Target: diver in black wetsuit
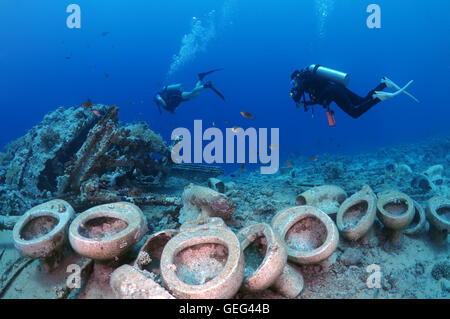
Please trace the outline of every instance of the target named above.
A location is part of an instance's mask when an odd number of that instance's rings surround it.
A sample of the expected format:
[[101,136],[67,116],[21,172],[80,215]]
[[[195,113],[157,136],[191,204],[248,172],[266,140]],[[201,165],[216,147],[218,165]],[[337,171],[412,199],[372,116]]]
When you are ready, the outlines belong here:
[[[355,119],[359,117],[380,102],[391,98],[403,93],[407,94],[418,102],[414,97],[404,90],[414,81],[410,81],[403,89],[399,87],[385,76],[379,85],[364,97],[359,96],[350,90],[345,86],[348,81],[348,76],[340,72],[329,69],[317,65],[313,65],[301,71],[296,70],[291,76],[293,87],[291,91],[291,97],[296,103],[298,107],[304,106],[306,112],[309,106],[317,104],[321,105],[328,110],[329,116],[333,117],[334,124],[334,112],[329,109],[331,102],[335,102],[342,110]],[[387,87],[397,90],[395,93],[382,92]],[[307,102],[305,93],[308,93],[310,100]]]
[[160,114],[161,112],[161,107],[173,114],[181,102],[187,101],[197,97],[204,88],[208,88],[212,90],[222,99],[225,100],[224,95],[213,86],[211,81],[209,81],[204,84],[202,82],[204,77],[214,72],[222,70],[223,69],[217,69],[207,72],[198,74],[199,79],[194,89],[190,92],[185,92],[182,84],[177,84],[166,86],[159,92],[155,95],[154,100],[155,103],[158,107]]

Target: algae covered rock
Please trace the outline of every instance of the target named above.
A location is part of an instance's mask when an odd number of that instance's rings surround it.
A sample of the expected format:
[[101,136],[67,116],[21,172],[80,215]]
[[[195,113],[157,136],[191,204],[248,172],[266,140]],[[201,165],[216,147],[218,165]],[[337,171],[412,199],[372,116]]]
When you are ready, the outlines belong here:
[[361,249],[357,248],[347,248],[340,258],[341,262],[346,266],[357,265],[362,263],[364,257],[363,256]]
[[[0,188],[0,210],[2,215],[19,215],[44,200],[56,197],[66,197],[70,194],[75,194],[81,202],[90,196],[83,193],[85,189],[93,192],[103,189],[112,189],[116,190],[124,188],[139,189],[159,185],[164,179],[170,166],[169,151],[161,137],[148,128],[146,123],[121,124],[118,120],[118,107],[97,104],[91,107],[97,111],[97,116],[92,110],[80,107],[60,108],[46,115],[42,122],[33,127],[22,137],[8,144],[0,155],[0,180],[3,184]],[[97,188],[91,187],[97,183]]]
[[[82,143],[89,131],[99,119],[94,114],[79,107],[73,107],[66,110],[61,107],[46,115],[41,123],[37,124],[22,137],[12,142],[6,146],[2,154],[1,166],[2,178],[5,184],[0,191],[1,210],[2,214],[14,213],[19,211],[23,212],[32,206],[31,200],[45,196],[47,192],[52,192],[56,190],[56,176],[64,174],[64,164]],[[97,105],[97,109],[102,112],[107,106]]]
[[431,272],[432,277],[436,280],[440,280],[442,278],[446,278],[444,279],[450,280],[450,262],[446,261],[441,261],[443,262],[439,262],[434,265]]

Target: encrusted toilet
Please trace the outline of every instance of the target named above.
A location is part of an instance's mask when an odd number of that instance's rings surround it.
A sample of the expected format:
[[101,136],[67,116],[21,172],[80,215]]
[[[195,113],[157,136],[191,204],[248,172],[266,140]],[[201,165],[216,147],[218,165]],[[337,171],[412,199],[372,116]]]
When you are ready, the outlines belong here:
[[316,264],[326,259],[336,250],[339,240],[339,233],[335,224],[332,220],[326,213],[315,207],[309,206],[298,206],[281,211],[274,216],[272,220],[272,226],[278,233],[285,242],[287,249],[288,259],[298,264]]
[[70,226],[69,233],[69,239],[73,249],[81,255],[96,260],[110,260],[116,257],[122,256],[141,240],[147,231],[147,225],[143,214],[139,207],[127,202],[118,202],[94,207],[82,213],[76,217]]
[[161,255],[161,274],[165,285],[176,298],[196,299],[223,299],[232,298],[240,288],[244,277],[244,258],[239,241],[235,234],[220,222],[219,218],[208,218],[192,222],[180,228],[180,233],[167,242]]
[[39,205],[32,208],[22,215],[14,227],[13,232],[13,239],[15,247],[19,250],[22,255],[29,258],[37,258],[41,259],[47,264],[52,265],[57,261],[62,253],[63,247],[67,239],[67,232],[70,221],[74,214],[74,210],[67,202],[57,199]]

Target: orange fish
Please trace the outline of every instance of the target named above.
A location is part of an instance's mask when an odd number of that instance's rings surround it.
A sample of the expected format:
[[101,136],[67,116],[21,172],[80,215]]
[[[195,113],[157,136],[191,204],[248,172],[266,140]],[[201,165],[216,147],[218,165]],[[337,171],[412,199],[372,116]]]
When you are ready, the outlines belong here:
[[248,112],[244,111],[241,111],[240,114],[244,117],[248,119],[252,119],[254,118],[253,115]]
[[242,163],[240,171],[240,175],[239,173],[240,176],[243,172],[245,167],[245,163]]
[[292,163],[288,160],[286,162],[286,166],[290,168],[291,167],[293,167]]
[[92,110],[92,111],[94,114],[95,115],[98,117],[102,116],[101,115],[100,111],[96,110]]
[[235,125],[232,129],[233,132],[236,133],[238,132],[240,128],[236,126]]
[[311,156],[310,160],[314,162],[318,161],[318,158],[315,156]]
[[89,98],[86,102],[82,103],[82,107],[86,109],[87,109],[93,106],[93,104]]

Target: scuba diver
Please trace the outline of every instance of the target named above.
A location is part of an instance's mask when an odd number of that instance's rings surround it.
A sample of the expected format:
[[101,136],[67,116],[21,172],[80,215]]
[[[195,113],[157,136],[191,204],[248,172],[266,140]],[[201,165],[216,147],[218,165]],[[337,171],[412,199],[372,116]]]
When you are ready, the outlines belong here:
[[[330,108],[330,103],[334,102],[345,112],[353,118],[358,118],[378,103],[397,96],[402,93],[405,93],[417,102],[420,102],[413,96],[405,91],[413,82],[412,80],[402,88],[401,88],[385,76],[379,85],[364,97],[357,95],[346,87],[349,80],[348,74],[314,64],[300,71],[296,70],[291,76],[292,83],[293,87],[290,94],[291,98],[296,102],[297,107],[303,106],[306,112],[309,106],[318,104],[326,108],[329,124],[331,126],[335,126],[334,112]],[[396,90],[394,93],[382,92],[386,87]],[[305,93],[309,94],[309,101],[307,101]],[[312,110],[314,117],[314,108]]]
[[162,114],[161,107],[174,115],[176,109],[182,101],[183,102],[188,101],[197,97],[204,88],[208,88],[215,92],[222,100],[226,100],[225,99],[224,95],[218,90],[214,87],[211,81],[209,81],[204,84],[202,82],[205,77],[210,74],[224,69],[217,69],[198,74],[199,79],[194,88],[191,92],[185,92],[182,84],[177,84],[166,86],[159,92],[155,95],[154,100],[155,103],[158,107],[160,114]]

